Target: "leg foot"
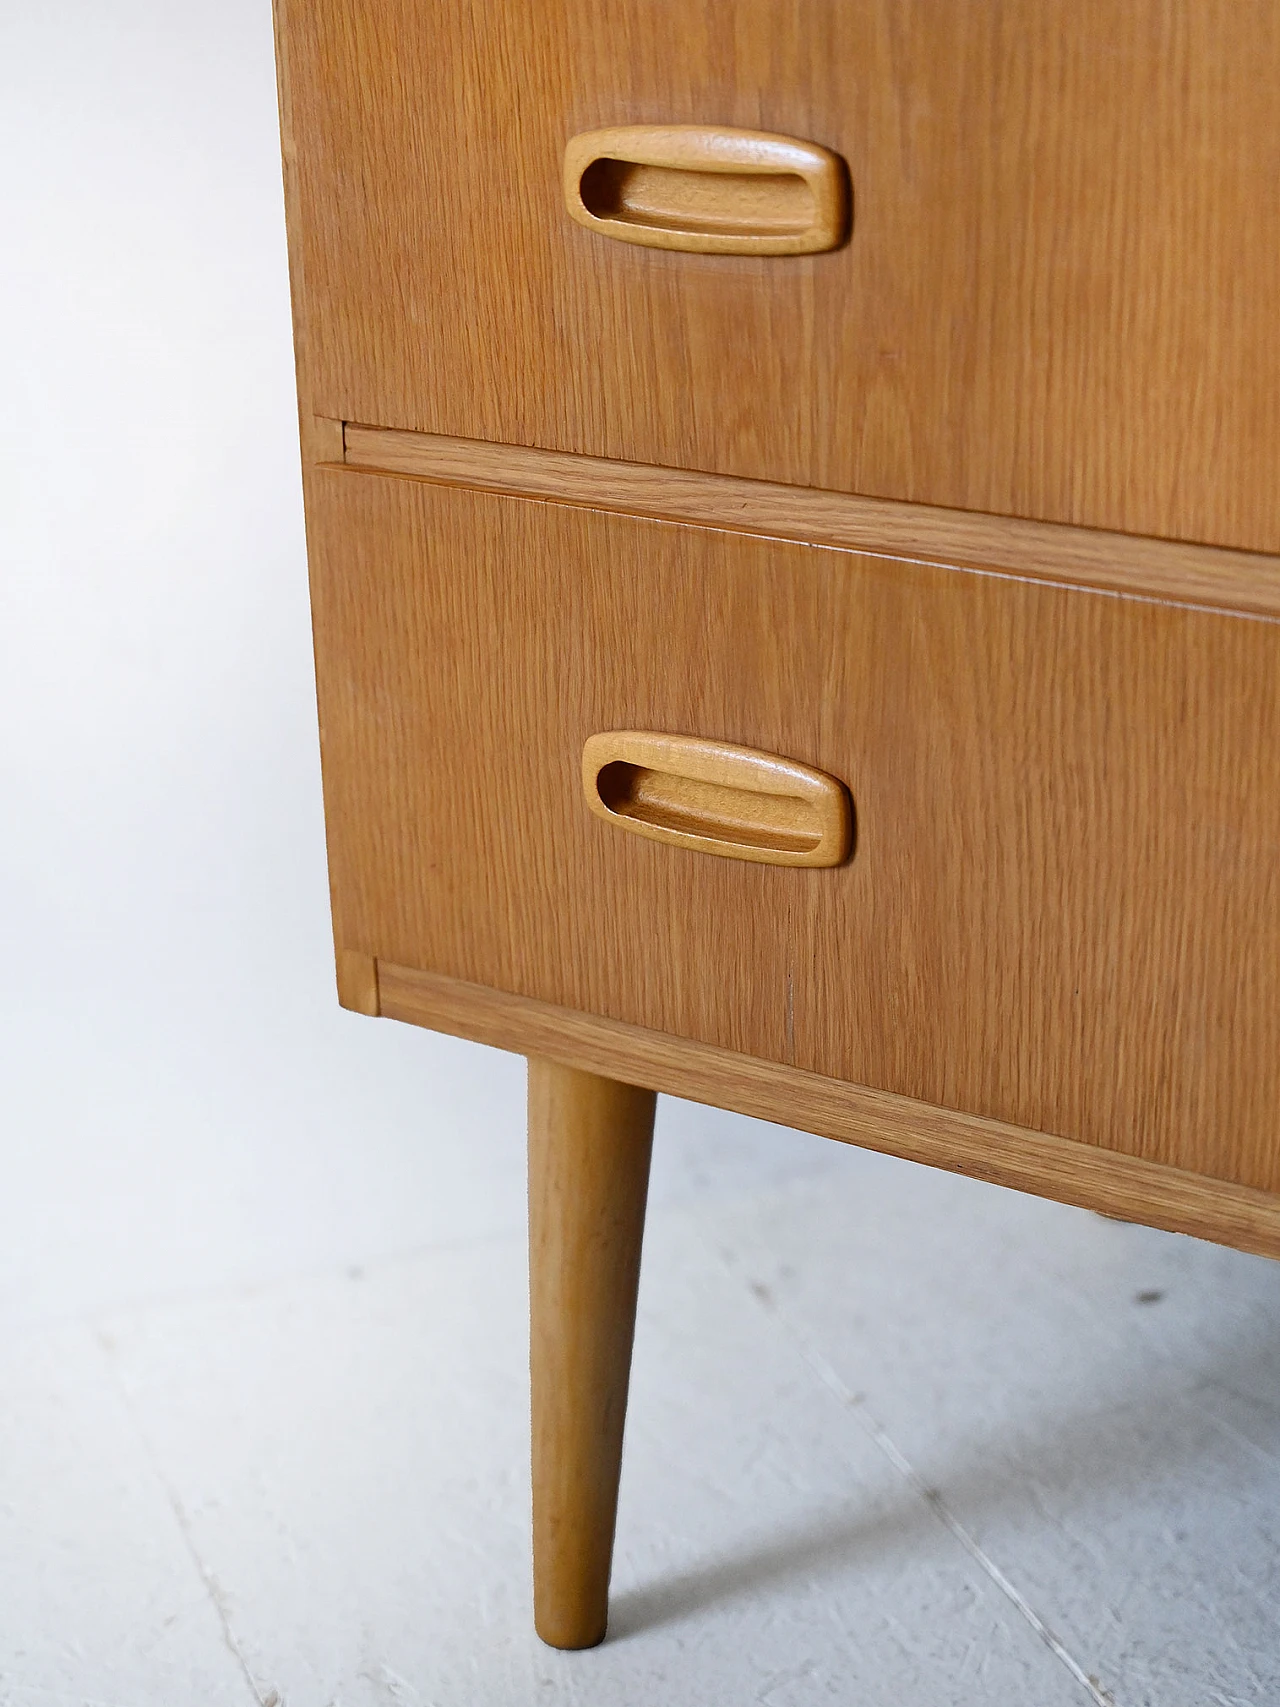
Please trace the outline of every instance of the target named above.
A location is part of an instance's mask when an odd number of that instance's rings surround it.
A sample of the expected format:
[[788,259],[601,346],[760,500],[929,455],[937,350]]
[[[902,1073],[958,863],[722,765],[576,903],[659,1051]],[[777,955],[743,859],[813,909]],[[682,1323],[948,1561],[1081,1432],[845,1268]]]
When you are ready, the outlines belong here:
[[558,1648],[589,1648],[604,1639],[608,1592],[656,1094],[540,1059],[529,1059],[529,1170],[533,1511],[535,1627],[541,1639]]

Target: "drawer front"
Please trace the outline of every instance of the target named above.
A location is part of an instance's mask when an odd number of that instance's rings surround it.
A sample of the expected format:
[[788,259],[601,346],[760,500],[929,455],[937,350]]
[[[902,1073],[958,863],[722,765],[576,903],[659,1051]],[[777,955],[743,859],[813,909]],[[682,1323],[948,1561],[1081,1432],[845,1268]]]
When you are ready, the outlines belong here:
[[[764,0],[699,8],[680,0],[435,0],[284,0],[282,41],[304,391],[317,415],[1267,551],[1280,551],[1280,314],[1280,11],[1271,0],[1016,1],[1000,6],[950,6],[931,0]],[[811,255],[680,254],[612,240],[568,217],[560,178],[566,142],[601,126],[676,123],[763,129],[822,144],[847,161],[853,190],[852,238],[835,252]]]
[[[310,515],[324,762],[337,942],[354,951],[1272,1190],[1280,1188],[1280,624],[950,569],[337,470],[316,473]],[[588,737],[621,728],[700,737],[772,752],[840,779],[857,814],[853,857],[831,870],[748,864],[626,834],[588,808],[581,763]]]

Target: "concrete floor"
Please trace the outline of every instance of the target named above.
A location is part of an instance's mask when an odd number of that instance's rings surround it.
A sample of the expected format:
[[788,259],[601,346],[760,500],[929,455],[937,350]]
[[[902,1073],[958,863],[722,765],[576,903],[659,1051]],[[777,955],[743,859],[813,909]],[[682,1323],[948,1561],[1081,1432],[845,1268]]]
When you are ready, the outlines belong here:
[[522,1064],[509,1058],[335,1009],[327,922],[268,0],[192,8],[157,0],[48,0],[0,14],[5,409],[0,412],[0,781],[0,1707],[717,1707],[721,1705],[1275,1707],[1280,1691],[1280,1267],[684,1105],[662,1106],[626,1456],[611,1641],[592,1654],[555,1655],[533,1639],[529,1619]]
[[[674,1102],[662,1105],[626,1451],[610,1641],[591,1654],[555,1655],[530,1634],[524,1247],[519,1225],[519,1065],[468,1046],[337,1015],[344,1043],[391,1030],[453,1087],[453,1114],[435,1124],[427,1090],[416,1152],[389,1168],[372,1145],[361,1194],[365,1231],[318,1254],[304,1217],[284,1222],[277,1249],[224,1250],[217,1279],[161,1243],[124,1269],[81,1224],[77,1258],[54,1237],[45,1267],[20,1228],[56,1224],[79,1159],[66,1134],[44,1134],[57,1168],[29,1168],[3,1202],[6,1244],[23,1250],[21,1283],[11,1269],[0,1393],[0,1702],[7,1706],[385,1707],[735,1702],[1156,1707],[1241,1707],[1280,1700],[1280,1266]],[[289,1156],[231,1184],[260,1203],[297,1201]],[[404,1236],[404,1191],[417,1185],[421,1237],[408,1245],[369,1236],[379,1199],[392,1238]],[[311,1205],[344,1187],[319,1154],[304,1189]],[[133,1201],[155,1203],[155,1174],[139,1151]],[[492,1131],[464,1132],[467,1098]]]

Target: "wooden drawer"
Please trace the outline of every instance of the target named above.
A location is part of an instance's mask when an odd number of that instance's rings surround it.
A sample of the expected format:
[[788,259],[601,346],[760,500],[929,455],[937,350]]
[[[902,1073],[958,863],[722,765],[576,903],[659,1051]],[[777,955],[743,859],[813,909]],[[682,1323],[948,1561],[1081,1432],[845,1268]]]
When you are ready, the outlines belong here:
[[[1280,1189],[1280,623],[1024,580],[335,469],[316,471],[310,515],[323,746],[337,941],[348,950],[1269,1190]],[[622,834],[587,810],[579,767],[588,736],[621,727],[700,735],[778,753],[838,776],[852,792],[857,822],[854,857],[834,870],[785,869],[709,857]]]
[[[1280,549],[1280,315],[1280,13],[1271,0],[1016,1],[1000,6],[948,6],[933,0],[761,0],[697,9],[680,0],[436,0],[281,0],[286,146],[292,179],[294,256],[303,386],[311,412],[374,426],[410,428],[1273,552]],[[765,129],[819,142],[847,160],[855,199],[852,240],[836,252],[799,258],[672,254],[611,241],[572,223],[562,203],[561,161],[568,138],[599,126],[674,121]]]

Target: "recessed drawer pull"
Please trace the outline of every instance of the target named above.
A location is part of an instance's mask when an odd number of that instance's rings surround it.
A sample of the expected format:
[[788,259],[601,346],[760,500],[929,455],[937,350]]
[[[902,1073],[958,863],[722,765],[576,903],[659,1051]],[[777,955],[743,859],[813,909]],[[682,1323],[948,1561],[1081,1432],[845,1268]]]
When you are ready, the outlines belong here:
[[803,254],[833,249],[843,241],[848,225],[849,196],[847,170],[839,156],[815,144],[771,133],[693,125],[647,126],[605,128],[575,136],[567,145],[564,163],[564,192],[568,211],[582,226],[623,241],[671,250],[768,255]]
[[839,865],[849,856],[852,843],[852,806],[846,789],[833,777],[804,765],[753,749],[692,737],[617,730],[589,737],[583,751],[583,784],[589,806],[604,821],[653,840],[756,863],[820,867]]

